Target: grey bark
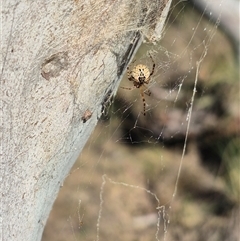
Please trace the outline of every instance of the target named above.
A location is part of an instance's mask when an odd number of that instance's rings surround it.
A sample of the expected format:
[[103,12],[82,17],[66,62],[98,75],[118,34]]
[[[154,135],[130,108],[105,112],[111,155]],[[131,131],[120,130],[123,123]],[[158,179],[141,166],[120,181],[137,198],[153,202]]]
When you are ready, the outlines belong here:
[[171,0],[135,1],[124,0],[108,1],[101,0],[93,1],[39,1],[4,1],[2,8],[1,65],[1,91],[0,95],[1,117],[1,220],[0,240],[40,240],[48,216],[61,184],[83,147],[110,99],[115,93],[122,75],[128,63],[143,40],[153,42],[160,39],[164,22],[168,12]]

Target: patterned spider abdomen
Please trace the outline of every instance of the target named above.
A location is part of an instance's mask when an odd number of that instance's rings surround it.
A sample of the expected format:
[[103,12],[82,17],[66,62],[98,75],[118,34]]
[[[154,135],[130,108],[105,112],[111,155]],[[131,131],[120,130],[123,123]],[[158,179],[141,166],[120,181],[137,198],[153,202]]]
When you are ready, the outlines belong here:
[[133,78],[135,82],[139,82],[139,84],[149,83],[147,82],[149,82],[150,72],[147,66],[145,65],[140,64],[136,66],[132,69],[131,73],[131,77]]

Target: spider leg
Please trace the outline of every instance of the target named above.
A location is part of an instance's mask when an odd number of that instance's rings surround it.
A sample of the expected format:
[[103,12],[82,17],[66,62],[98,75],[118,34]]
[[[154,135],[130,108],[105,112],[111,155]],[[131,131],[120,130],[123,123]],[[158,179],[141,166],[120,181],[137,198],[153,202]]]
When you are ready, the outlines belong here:
[[130,67],[136,60],[135,58],[135,60],[131,62],[131,64],[127,66],[127,76],[129,81],[134,81],[134,80],[131,74],[132,74],[132,70],[131,72]]
[[143,84],[142,87],[143,89],[144,87],[144,89],[143,93],[149,96],[151,95],[151,91],[146,87],[147,86]]
[[145,110],[146,112],[146,103],[144,95],[144,91],[141,87],[140,89],[140,93],[142,98],[143,104],[143,115],[145,116],[146,115]]
[[152,61],[153,65],[152,70],[149,76],[149,78],[152,74],[153,75],[155,68],[155,63],[151,55],[150,56],[150,52],[149,55]]
[[131,87],[120,87],[120,88],[128,90],[132,90],[138,88],[135,86]]
[[151,95],[151,91],[147,89],[145,91],[144,89],[144,94],[145,94],[149,96]]
[[130,81],[131,81],[131,72],[129,67],[127,67],[127,76]]

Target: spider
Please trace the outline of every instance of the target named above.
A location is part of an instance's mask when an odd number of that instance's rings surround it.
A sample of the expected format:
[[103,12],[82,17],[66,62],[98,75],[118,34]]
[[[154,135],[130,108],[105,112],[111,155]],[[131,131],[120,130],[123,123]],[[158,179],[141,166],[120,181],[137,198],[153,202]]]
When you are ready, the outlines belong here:
[[150,57],[153,65],[152,67],[152,71],[150,72],[149,68],[145,65],[142,64],[136,65],[131,71],[129,67],[127,67],[127,73],[128,79],[129,81],[133,81],[133,84],[134,86],[130,88],[125,87],[121,87],[121,88],[129,90],[133,90],[134,89],[139,88],[143,103],[143,113],[144,117],[146,115],[145,110],[146,112],[146,104],[144,94],[150,96],[151,94],[150,90],[146,89],[148,87],[144,86],[150,82],[150,79],[154,72],[155,68],[155,64],[153,59],[151,55],[149,54]]

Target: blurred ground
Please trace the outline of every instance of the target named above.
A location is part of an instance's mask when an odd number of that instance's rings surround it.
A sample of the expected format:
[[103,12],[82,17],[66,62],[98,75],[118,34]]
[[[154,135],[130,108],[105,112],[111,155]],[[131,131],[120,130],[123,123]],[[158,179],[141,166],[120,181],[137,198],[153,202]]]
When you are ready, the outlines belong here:
[[[239,240],[239,184],[240,173],[239,112],[239,71],[234,48],[222,32],[216,30],[216,26],[195,12],[193,7],[183,3],[174,9],[169,20],[161,46],[144,45],[136,57],[136,61],[145,62],[151,69],[151,62],[145,51],[151,50],[156,64],[156,69],[150,89],[152,93],[151,97],[146,97],[147,107],[146,118],[141,114],[143,103],[138,90],[130,91],[120,89],[113,105],[109,108],[108,113],[100,122],[63,185],[47,223],[43,236],[43,241],[109,240],[139,241],[162,240],[174,241],[179,240],[199,241],[203,240],[220,241],[226,240],[235,241]],[[181,167],[179,183],[176,185],[186,132],[186,119],[191,98],[196,70],[196,63],[206,47],[208,52],[202,64],[198,78],[197,91],[193,109],[186,153]],[[132,87],[127,79],[122,82],[121,86]],[[177,196],[173,195],[177,187]],[[181,83],[181,89],[177,95]]]

